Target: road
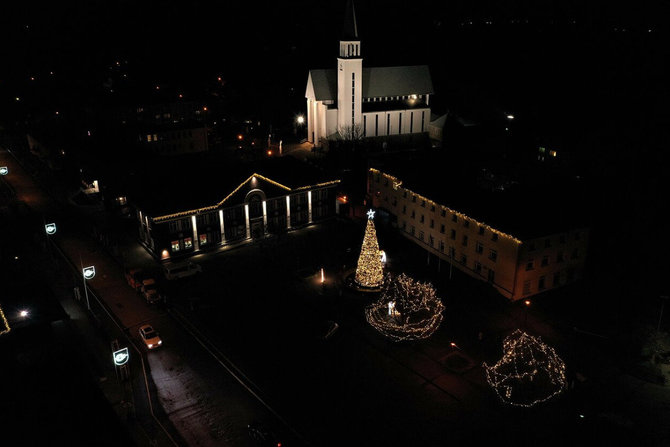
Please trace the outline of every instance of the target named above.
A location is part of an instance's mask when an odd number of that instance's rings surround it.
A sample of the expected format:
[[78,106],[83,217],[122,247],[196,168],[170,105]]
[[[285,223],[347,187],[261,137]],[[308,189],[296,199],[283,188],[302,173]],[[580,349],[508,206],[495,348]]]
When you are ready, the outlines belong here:
[[[171,446],[175,445],[202,446],[237,446],[244,447],[256,445],[247,433],[247,424],[253,422],[282,426],[276,416],[232,376],[221,365],[183,326],[173,319],[165,308],[149,305],[126,284],[121,263],[94,236],[95,232],[93,222],[65,204],[58,198],[45,193],[43,188],[30,177],[21,165],[6,150],[0,150],[0,166],[9,166],[11,174],[4,179],[15,189],[18,199],[27,205],[34,215],[35,227],[39,231],[39,221],[45,219],[57,222],[58,232],[50,239],[51,255],[58,260],[63,257],[66,274],[60,289],[80,288],[80,307],[86,308],[83,279],[78,273],[82,266],[95,265],[96,276],[88,281],[91,315],[70,313],[73,318],[91,318],[102,321],[111,337],[119,337],[121,344],[131,346],[131,362],[134,415],[139,424],[128,427],[143,432],[135,437],[136,442]],[[138,336],[139,325],[149,323],[159,330],[165,344],[158,350],[146,352]],[[144,265],[153,262],[145,251],[131,247],[124,252],[126,261]],[[111,361],[111,351],[102,355]],[[118,413],[125,413],[126,409],[119,409]],[[113,317],[106,319],[108,312]]]

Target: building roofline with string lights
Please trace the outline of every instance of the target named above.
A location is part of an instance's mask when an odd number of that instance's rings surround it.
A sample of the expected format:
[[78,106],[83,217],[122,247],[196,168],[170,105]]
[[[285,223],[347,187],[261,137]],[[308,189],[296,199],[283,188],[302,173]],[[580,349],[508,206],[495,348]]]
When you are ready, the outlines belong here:
[[[553,228],[544,232],[536,231],[534,237],[525,237],[473,214],[452,206],[444,199],[450,195],[446,180],[439,188],[441,178],[432,179],[436,189],[431,190],[422,183],[407,182],[402,178],[380,169],[370,168],[368,174],[368,195],[373,205],[377,210],[381,221],[399,230],[401,234],[449,265],[477,279],[488,283],[501,294],[511,300],[518,300],[571,283],[582,277],[588,244],[589,229],[585,226],[565,227],[561,232]],[[528,213],[528,220],[533,218],[531,208]],[[454,196],[459,194],[455,189]]]

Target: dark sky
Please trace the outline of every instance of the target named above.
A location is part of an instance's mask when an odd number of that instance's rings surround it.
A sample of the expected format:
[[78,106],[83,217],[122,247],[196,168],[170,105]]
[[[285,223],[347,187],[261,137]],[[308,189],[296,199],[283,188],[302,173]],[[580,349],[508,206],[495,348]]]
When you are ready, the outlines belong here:
[[[289,100],[294,108],[302,106],[308,69],[333,67],[346,0],[318,2],[294,1],[267,2],[198,0],[194,1],[93,1],[3,3],[0,7],[0,89],[3,101],[26,93],[31,75],[42,81],[54,70],[59,81],[52,89],[79,90],[91,87],[99,89],[115,61],[129,61],[124,70],[140,89],[155,83],[169,82],[177,89],[189,89],[221,75],[238,90],[273,102]],[[601,97],[612,98],[629,90],[631,98],[652,99],[664,74],[660,69],[669,52],[660,42],[667,38],[670,2],[658,0],[647,2],[621,2],[569,0],[431,1],[426,0],[398,1],[359,0],[355,2],[365,66],[430,64],[437,95],[434,106],[447,105],[455,92],[476,106],[479,97],[507,108],[533,107],[538,110],[586,114],[595,113],[574,103],[578,100],[602,104]],[[628,35],[615,31],[626,27]]]

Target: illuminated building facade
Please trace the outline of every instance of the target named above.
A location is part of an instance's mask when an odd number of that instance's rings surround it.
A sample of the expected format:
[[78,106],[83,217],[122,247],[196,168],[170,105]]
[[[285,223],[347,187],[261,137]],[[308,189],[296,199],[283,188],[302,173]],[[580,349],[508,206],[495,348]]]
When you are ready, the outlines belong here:
[[[388,213],[391,225],[397,227],[403,235],[440,259],[449,262],[451,266],[477,279],[488,282],[501,294],[511,300],[523,299],[545,291],[571,283],[582,277],[588,242],[589,230],[587,226],[571,226],[558,231],[552,230],[544,233],[535,226],[532,232],[525,231],[523,236],[517,236],[454,209],[429,198],[427,193],[420,194],[393,175],[371,167],[368,173],[368,193],[375,208]],[[529,207],[527,215],[518,216],[519,219],[533,220],[533,210]]]
[[346,8],[344,26],[340,41],[336,69],[314,69],[309,71],[305,96],[307,101],[307,137],[309,142],[319,146],[322,140],[338,138],[353,139],[429,132],[431,121],[430,96],[433,92],[432,79],[427,65],[363,68],[361,47],[353,3],[349,1]]
[[[246,241],[260,240],[271,234],[277,234],[307,226],[332,217],[337,214],[336,189],[339,185],[340,180],[307,180],[289,166],[280,173],[273,173],[274,179],[254,171],[234,187],[228,182],[231,187],[223,198],[209,202],[192,198],[190,203],[202,206],[180,206],[168,200],[162,207],[144,199],[145,205],[136,204],[140,241],[153,256],[162,260],[191,255]],[[270,161],[276,162],[291,161],[285,157]],[[187,205],[189,201],[187,196],[181,203]],[[159,188],[165,196],[168,192]]]

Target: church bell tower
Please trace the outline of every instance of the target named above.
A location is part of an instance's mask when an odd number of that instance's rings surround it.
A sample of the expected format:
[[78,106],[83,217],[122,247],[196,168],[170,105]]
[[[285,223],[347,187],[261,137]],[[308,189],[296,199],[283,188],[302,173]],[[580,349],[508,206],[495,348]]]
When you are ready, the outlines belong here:
[[358,35],[354,6],[352,0],[348,0],[346,5],[344,25],[342,34],[339,44],[339,56],[337,60],[337,124],[339,133],[345,138],[349,135],[363,136],[361,107],[362,101],[362,61],[360,43]]

